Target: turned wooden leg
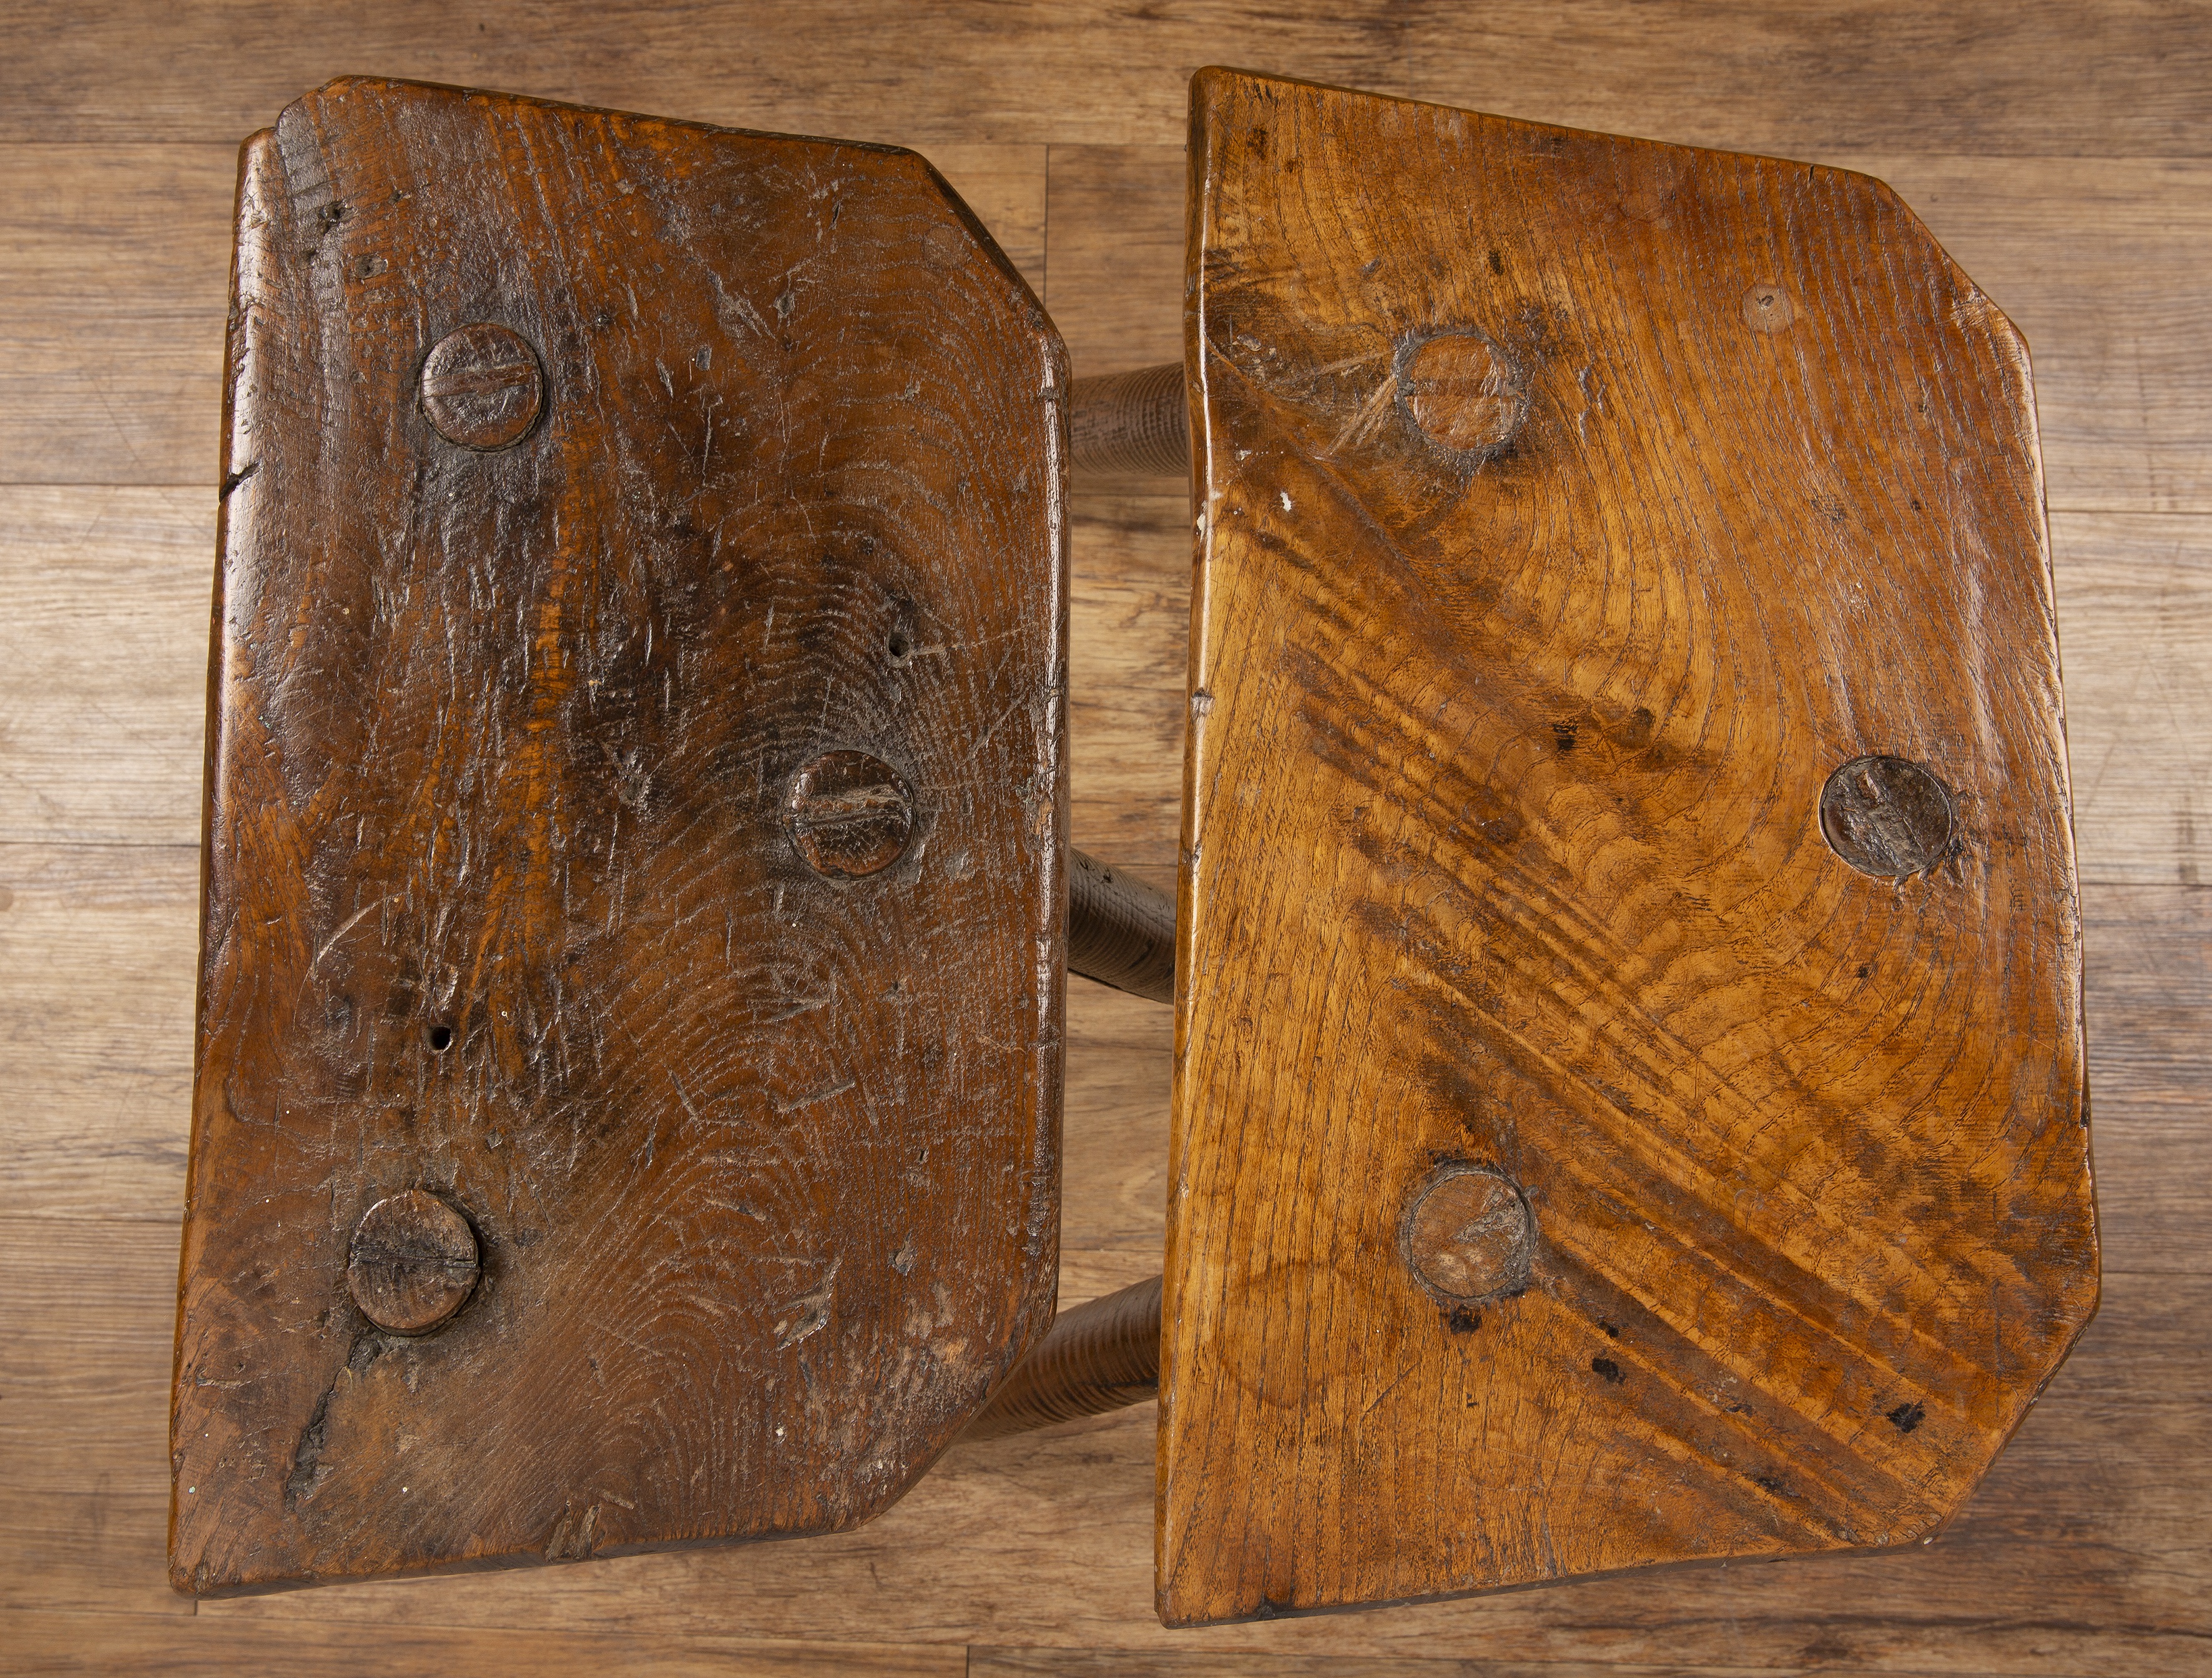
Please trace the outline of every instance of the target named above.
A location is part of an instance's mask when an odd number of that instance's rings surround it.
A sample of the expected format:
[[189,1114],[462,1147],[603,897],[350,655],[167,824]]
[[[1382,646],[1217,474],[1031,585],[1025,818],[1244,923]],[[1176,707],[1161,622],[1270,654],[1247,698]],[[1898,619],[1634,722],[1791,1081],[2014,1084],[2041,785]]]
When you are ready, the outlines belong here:
[[990,1439],[1101,1414],[1151,1400],[1158,1395],[1163,1280],[1157,1276],[1082,1304],[1061,1315],[1047,1335],[989,1401],[962,1436],[968,1440]]
[[[1155,1277],[1066,1311],[962,1436],[968,1440],[992,1439],[1150,1401],[1158,1391],[1162,1280]],[[1071,847],[1069,854],[1068,970],[1148,1000],[1173,1003],[1176,909],[1174,899]]]
[[[1147,1401],[1158,1395],[1162,1279],[1157,1276],[1066,1311],[962,1435],[969,1441],[995,1438]],[[1174,999],[1176,907],[1174,899],[1072,848],[1069,853],[1068,970],[1150,1000],[1172,1004]]]
[[1070,971],[1149,1000],[1171,1004],[1174,1000],[1176,905],[1173,898],[1071,847],[1068,872],[1069,900],[1067,964]]
[[1124,373],[1075,380],[1072,386],[1069,418],[1072,471],[1076,477],[1188,477],[1190,467],[1189,426],[1184,368],[1177,362]]

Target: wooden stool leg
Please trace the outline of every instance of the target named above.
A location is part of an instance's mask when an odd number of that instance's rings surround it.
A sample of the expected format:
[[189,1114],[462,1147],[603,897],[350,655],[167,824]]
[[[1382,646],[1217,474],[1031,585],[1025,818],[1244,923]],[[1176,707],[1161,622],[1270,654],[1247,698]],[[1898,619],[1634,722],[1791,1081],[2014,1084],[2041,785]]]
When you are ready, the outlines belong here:
[[1150,1000],[1173,1003],[1176,905],[1173,898],[1072,848],[1069,852],[1068,970],[1100,982]]
[[1163,1280],[1156,1276],[1066,1311],[962,1435],[967,1440],[992,1439],[1107,1412],[1152,1400],[1158,1395]]
[[1073,380],[1072,385],[1069,420],[1072,472],[1078,477],[1136,476],[1188,477],[1190,469],[1189,429],[1184,367],[1176,362],[1125,373]]
[[[1150,1401],[1158,1395],[1162,1279],[1157,1276],[1066,1311],[962,1435],[968,1441],[996,1438]],[[1069,853],[1068,970],[1139,996],[1170,1004],[1175,998],[1175,900],[1071,847]]]

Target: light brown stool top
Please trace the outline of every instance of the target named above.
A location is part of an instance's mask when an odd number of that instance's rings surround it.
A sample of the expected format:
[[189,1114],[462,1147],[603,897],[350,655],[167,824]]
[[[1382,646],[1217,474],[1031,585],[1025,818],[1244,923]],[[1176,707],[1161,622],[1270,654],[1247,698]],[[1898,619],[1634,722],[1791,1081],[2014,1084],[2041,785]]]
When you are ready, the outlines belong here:
[[1885,186],[1837,170],[1608,137],[1224,71],[1194,82],[1190,343],[1199,511],[1160,1428],[1159,1591],[1170,1624],[1437,1596],[1664,1562],[1905,1543],[1954,1512],[2094,1310],[2099,1281],[2083,1082],[2080,940],[2050,578],[2027,357],[2020,337]]

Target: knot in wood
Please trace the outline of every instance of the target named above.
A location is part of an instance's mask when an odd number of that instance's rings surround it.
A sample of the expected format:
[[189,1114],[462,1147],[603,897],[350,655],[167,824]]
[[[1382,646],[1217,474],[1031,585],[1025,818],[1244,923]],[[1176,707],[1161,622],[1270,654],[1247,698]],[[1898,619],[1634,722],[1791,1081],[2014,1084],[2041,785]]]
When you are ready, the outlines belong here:
[[1410,1203],[1401,1230],[1404,1259],[1426,1287],[1453,1300],[1473,1300],[1521,1288],[1528,1281],[1534,1232],[1534,1220],[1519,1187],[1496,1171],[1463,1163],[1445,1165],[1429,1178]]
[[1470,331],[1455,331],[1407,342],[1399,348],[1397,374],[1401,399],[1407,415],[1433,444],[1455,455],[1486,456],[1503,447],[1519,429],[1528,407],[1527,382],[1518,366],[1484,334]]
[[356,1304],[374,1325],[393,1334],[418,1334],[440,1326],[454,1314],[472,1292],[479,1275],[479,1250],[473,1230],[459,1212],[433,1195],[412,1189],[374,1202],[361,1219],[350,1244],[346,1280]]
[[441,436],[458,446],[480,452],[495,451],[517,442],[536,421],[543,404],[544,378],[538,357],[528,344],[513,331],[495,324],[479,322],[463,326],[438,341],[425,361],[421,379],[421,400],[425,415]]
[[1875,877],[1903,878],[1932,867],[1948,853],[1955,821],[1950,794],[1929,771],[1910,760],[1887,756],[1865,756],[1850,760],[1833,771],[1823,789],[1820,811],[1821,830],[1829,846],[1851,867]]
[[876,873],[898,860],[907,848],[913,827],[912,798],[900,776],[880,759],[861,751],[841,750],[824,753],[805,764],[794,778],[785,807],[785,825],[801,856],[816,872],[832,879],[861,878]]

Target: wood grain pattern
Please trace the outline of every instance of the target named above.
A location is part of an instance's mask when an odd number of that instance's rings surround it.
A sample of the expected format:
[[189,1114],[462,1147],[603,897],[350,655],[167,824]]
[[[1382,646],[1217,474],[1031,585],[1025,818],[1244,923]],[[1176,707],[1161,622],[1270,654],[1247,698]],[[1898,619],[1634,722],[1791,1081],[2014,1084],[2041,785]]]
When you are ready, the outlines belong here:
[[10,1672],[29,1674],[155,1670],[185,1678],[204,1674],[221,1678],[244,1669],[281,1670],[297,1678],[374,1671],[381,1678],[445,1678],[457,1669],[501,1673],[601,1670],[657,1678],[781,1678],[831,1669],[864,1678],[965,1678],[969,1662],[957,1646],[755,1640],[731,1636],[658,1637],[636,1633],[404,1627],[368,1632],[346,1626],[246,1626],[210,1620],[33,1613],[11,1615]]
[[1180,820],[1180,775],[1164,771],[1180,762],[1183,728],[1190,581],[1188,494],[1181,487],[1170,497],[1078,492],[1071,497],[1075,538],[1085,556],[1071,599],[1071,692],[1072,828],[1079,844],[1173,895]]
[[[672,1616],[709,1630],[738,1618],[756,1635],[805,1634],[823,1590],[845,1591],[880,1627],[986,1626],[981,1643],[1030,1626],[1058,1646],[1436,1658],[1440,1650],[1512,1659],[1905,1671],[2188,1671],[2207,1615],[2187,1586],[2208,1480],[2202,1399],[2181,1397],[2205,1370],[2203,1285],[2138,1278],[2113,1293],[2094,1332],[2104,1338],[2094,1365],[2072,1365],[1993,1471],[1981,1499],[1931,1547],[1908,1554],[1663,1572],[1374,1615],[1333,1616],[1172,1632],[1121,1606],[1147,1589],[1154,1429],[1148,1407],[1026,1439],[958,1448],[904,1502],[868,1529],[819,1541],[700,1557],[681,1570],[648,1559],[591,1569],[354,1589],[204,1606],[203,1613],[422,1624],[543,1623],[532,1616],[665,1631]],[[1052,1603],[1008,1604],[1005,1581],[1043,1565],[1067,1585]],[[2052,1548],[2062,1547],[2078,1574],[2053,1575]]]
[[[1887,179],[2035,344],[2039,423],[2053,509],[2212,512],[2212,397],[2194,373],[2212,352],[2212,320],[2197,305],[2197,277],[2212,260],[2212,168],[2188,159],[1936,157],[1858,148],[1806,153]],[[217,412],[205,394],[221,341],[234,143],[12,147],[16,167],[0,189],[0,482],[124,484],[204,483],[218,459]],[[1050,148],[1061,264],[1046,298],[1080,378],[1179,354],[1183,168],[1180,145]],[[924,149],[1041,295],[1046,294],[1043,147],[932,141]],[[1738,149],[1760,139],[1747,129],[1720,137]]]
[[[2020,339],[1885,187],[1839,173],[1553,129],[1211,70],[1193,84],[1190,356],[1204,387],[1204,527],[1194,619],[1161,1427],[1160,1608],[1170,1625],[1432,1596],[1662,1562],[1906,1543],[1955,1511],[2087,1321],[2099,1286],[2082,1077],[2080,934],[2033,403]],[[1519,1251],[1478,1301],[1418,1277],[1402,1232],[1439,1172],[1482,1170],[1505,1183]],[[1853,760],[1897,760],[1838,781],[1887,789],[1850,852],[1874,879],[1821,843],[1822,787]],[[1906,845],[1894,799],[1918,784]]]
[[1055,244],[1061,264],[1047,293],[1048,304],[1069,346],[1072,363],[1079,380],[1182,361],[1182,320],[1184,295],[1184,211],[1188,172],[1179,127],[1135,146],[1054,146],[1050,152],[1050,198],[1061,217]]
[[2212,522],[2135,515],[2054,520],[2055,539],[2063,543],[2057,575],[2063,601],[2062,650],[2066,673],[2068,732],[2082,879],[2114,885],[2203,885],[2212,881],[2212,823],[2203,818],[2212,793],[2212,732],[2202,725],[2212,708]]
[[[2039,426],[2052,509],[2179,512],[2212,508],[2212,394],[2199,381],[2167,376],[2212,356],[2212,321],[2167,283],[2168,264],[2184,250],[2212,244],[2212,169],[2182,160],[2047,160],[2030,166],[2008,159],[1908,156],[1869,145],[1820,159],[1885,179],[1929,225],[1954,262],[1978,280],[2033,345]],[[2067,236],[2051,238],[2049,209],[2054,197],[2066,200]]]
[[[0,626],[0,700],[9,719],[6,764],[18,795],[0,808],[0,842],[196,843],[204,671],[191,641],[205,612],[205,554],[214,542],[213,496],[184,490],[0,487],[0,574],[15,605]],[[2194,884],[2212,877],[2212,822],[2201,820],[2212,737],[2192,722],[2212,707],[2212,677],[2198,651],[2212,635],[2212,520],[2142,513],[2059,514],[2051,520],[2062,627],[2081,879],[2108,885]],[[1081,842],[1123,863],[1172,869],[1181,801],[1173,774],[1182,738],[1189,567],[1187,497],[1079,493],[1071,503],[1073,541],[1084,556],[1072,593],[1070,727],[1074,830]]]
[[1131,1652],[981,1648],[972,1652],[968,1678],[1681,1678],[1688,1669],[1673,1663],[1624,1665],[1607,1662],[1500,1662],[1478,1656],[1453,1658],[1421,1657],[1296,1657],[1164,1651]]
[[[198,845],[207,681],[205,640],[215,498],[210,483],[197,490],[0,489],[0,573],[11,607],[0,623],[0,707],[4,707],[7,798],[0,806],[0,844]],[[201,393],[221,403],[216,380],[204,377]],[[96,613],[86,610],[93,599],[108,603]]]
[[1072,471],[1078,477],[1155,477],[1186,482],[1189,468],[1188,419],[1183,368],[1178,361],[1150,368],[1076,380],[1070,404],[1070,450]]
[[[2052,510],[2195,512],[2212,509],[2212,398],[2191,373],[2212,356],[2212,322],[2196,304],[2195,277],[2212,256],[2212,170],[2192,160],[1925,155],[1857,145],[1803,150],[1802,157],[1875,174],[1894,188],[2034,345],[2039,422]],[[1185,169],[1181,145],[1053,147],[1051,154],[1059,261],[1046,301],[1068,344],[1078,380],[1179,356]],[[1720,142],[1730,149],[1762,149],[1760,137],[1746,128]],[[2053,237],[2053,201],[2063,203],[2066,237]],[[1650,132],[1680,134],[1680,123]]]
[[[555,0],[520,11],[336,10],[116,3],[8,9],[7,143],[0,209],[0,1629],[14,1657],[100,1672],[363,1666],[380,1650],[517,1652],[549,1674],[664,1657],[665,1638],[793,1638],[797,1669],[851,1670],[857,1645],[929,1645],[983,1671],[1421,1671],[2066,1675],[2194,1672],[2212,1631],[2202,1525],[2212,1440],[2205,1088],[2212,1075],[2212,893],[2178,883],[2212,830],[2177,852],[2183,797],[2203,786],[2204,617],[2194,581],[2212,552],[2197,422],[2212,381],[2212,319],[2202,308],[2212,28],[2200,11],[2123,3],[1948,9],[1764,4],[1751,12],[1594,3],[1251,11],[1237,0],[1132,10],[1068,0],[1039,27],[915,29],[908,9],[854,0],[790,21],[752,9]],[[1600,128],[1820,158],[1887,178],[2034,344],[2080,835],[2106,1300],[2096,1322],[1962,1515],[1925,1551],[1770,1566],[1723,1566],[1340,1617],[1164,1632],[1150,1608],[1153,1411],[950,1455],[882,1521],[830,1539],[194,1605],[165,1584],[165,1404],[189,1078],[207,556],[212,550],[229,192],[238,136],[334,68],[409,71],[794,131],[918,140],[1045,297],[1079,374],[1179,356],[1186,71],[1225,58]],[[1069,714],[1075,840],[1173,885],[1191,535],[1186,496],[1075,495]],[[1092,986],[1069,987],[1062,1298],[1071,1304],[1158,1271],[1164,1207],[1170,1012]],[[2184,154],[2130,156],[2157,121]]]
[[[0,1086],[10,1091],[9,1152],[0,1162],[0,1202],[66,1221],[138,1219],[167,1227],[177,1218],[188,1134],[198,854],[180,848],[0,846],[0,944],[11,987],[0,1044]],[[2185,1274],[2205,1260],[2198,1230],[2212,1207],[2212,1134],[2194,1122],[2212,1076],[2212,1037],[2191,1028],[2212,1003],[2212,892],[2157,887],[2085,890],[2087,1021],[2096,1079],[2100,1215],[2108,1264]],[[1071,1302],[1120,1285],[1158,1265],[1163,1231],[1172,1018],[1155,1004],[1088,985],[1070,987],[1063,1249],[1073,1254],[1119,1254],[1129,1274],[1102,1286],[1063,1285]]]
[[1065,844],[1064,357],[1034,299],[920,159],[880,149],[744,136],[449,89],[352,81],[301,100],[244,150],[211,716],[203,986],[174,1394],[172,1575],[192,1591],[851,1527],[897,1499],[1050,1319],[1056,1268]]
[[[1279,72],[1460,105],[1547,112],[1564,123],[1676,135],[1685,143],[1834,151],[1882,132],[1913,132],[1928,150],[1981,149],[2020,155],[2203,155],[2201,88],[2212,64],[2200,17],[2185,3],[2075,6],[1969,0],[1936,10],[1901,0],[1696,0],[1657,15],[1636,0],[1502,0],[1473,27],[1457,5],[1364,3],[1319,11],[1220,0],[1168,12],[1052,0],[947,0],[928,39],[900,39],[866,0],[846,0],[801,13],[726,0],[683,7],[580,6],[532,27],[483,1],[401,0],[348,21],[343,49],[357,61],[426,81],[532,85],[550,96],[805,132],[871,132],[903,144],[957,137],[1109,144],[1156,144],[1182,121],[1186,79],[1198,65],[1264,55]],[[42,27],[30,0],[10,0],[7,18],[27,47],[0,64],[0,138],[45,138],[59,125],[90,141],[133,141],[152,123],[180,137],[228,141],[329,72],[332,47],[277,0],[190,0],[154,9],[104,0],[61,27]],[[110,65],[126,49],[143,61],[135,76],[114,76]]]
[[[2172,720],[2206,713],[2200,647],[2209,630],[2199,581],[2212,557],[2204,525],[2151,516],[2212,507],[2212,384],[2196,371],[2212,363],[2212,318],[2196,305],[2197,276],[2212,258],[2212,176],[2199,164],[2143,159],[2023,160],[1840,150],[1823,161],[1875,173],[1893,186],[2033,344],[2038,421],[2047,476],[2067,671],[2069,737],[2077,763],[2075,816],[2083,880],[2138,884],[2212,879],[2212,825],[2197,819],[2208,732]],[[1052,165],[1062,255],[1047,299],[1080,378],[1178,352],[1166,324],[1180,318],[1184,167],[1180,147],[1054,147]],[[2133,656],[2107,654],[2114,634],[2135,645]],[[2081,232],[2053,238],[2055,201],[2067,207],[2056,219]]]

